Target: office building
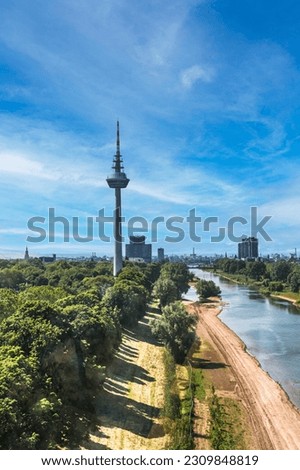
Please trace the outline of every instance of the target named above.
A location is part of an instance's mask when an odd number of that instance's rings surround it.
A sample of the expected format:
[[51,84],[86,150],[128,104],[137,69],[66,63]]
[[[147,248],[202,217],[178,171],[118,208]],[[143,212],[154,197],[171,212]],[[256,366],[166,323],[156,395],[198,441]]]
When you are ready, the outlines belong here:
[[145,236],[129,236],[130,243],[126,245],[126,258],[131,261],[143,261],[147,263],[152,261],[152,244],[145,244]]
[[238,258],[241,259],[253,259],[258,258],[258,239],[254,237],[249,237],[242,239],[242,241],[238,243]]

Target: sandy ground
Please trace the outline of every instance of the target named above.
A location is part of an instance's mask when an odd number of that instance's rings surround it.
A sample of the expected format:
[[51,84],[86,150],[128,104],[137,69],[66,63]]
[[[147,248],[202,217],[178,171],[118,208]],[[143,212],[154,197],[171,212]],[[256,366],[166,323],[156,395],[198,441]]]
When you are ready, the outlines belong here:
[[[197,333],[204,345],[208,345],[203,367],[207,369],[214,375],[213,382],[220,390],[224,386],[223,382],[218,385],[218,380],[222,380],[221,370],[226,371],[228,383],[223,393],[239,399],[246,411],[251,431],[252,438],[251,449],[278,449],[291,450],[300,449],[300,414],[296,407],[291,403],[283,390],[266,372],[262,370],[257,361],[245,351],[245,346],[235,333],[226,326],[218,316],[221,307],[217,304],[205,304],[199,305],[190,303],[187,307],[197,313],[199,320],[197,327]],[[212,350],[218,354],[218,359],[212,356]]]
[[289,297],[283,295],[277,294],[271,294],[271,297],[279,299],[285,300],[293,304],[297,307],[300,308],[299,304],[297,304],[298,300],[297,299],[293,299]]
[[107,372],[107,376],[104,385],[104,390],[100,392],[97,398],[97,426],[90,434],[89,441],[84,444],[84,448],[89,449],[132,450],[153,449],[164,449],[166,440],[159,415],[163,404],[164,394],[163,386],[164,382],[163,347],[158,345],[155,341],[148,325],[150,319],[157,315],[149,312],[139,323],[137,327],[124,331],[122,343]]

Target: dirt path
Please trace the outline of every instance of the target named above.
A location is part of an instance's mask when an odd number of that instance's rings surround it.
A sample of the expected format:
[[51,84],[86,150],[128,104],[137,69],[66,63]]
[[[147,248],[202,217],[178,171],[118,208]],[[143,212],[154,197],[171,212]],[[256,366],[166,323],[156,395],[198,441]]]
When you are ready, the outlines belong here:
[[[221,308],[216,305],[199,305],[194,307],[199,317],[197,330],[200,337],[212,345],[218,351],[221,363],[228,369],[229,379],[232,384],[232,389],[231,393],[240,399],[247,411],[248,417],[252,430],[254,449],[282,449],[287,450],[300,449],[300,413],[289,400],[286,394],[276,382],[265,372],[261,368],[255,359],[246,352],[242,341],[217,317]],[[207,367],[211,366],[208,360]]]
[[208,403],[204,402],[201,402],[195,398],[194,403],[194,424],[193,428],[194,434],[194,441],[195,449],[200,450],[207,450],[211,449],[209,438],[209,424],[210,416]]
[[141,449],[164,449],[166,438],[159,417],[164,395],[163,390],[164,374],[163,357],[163,348],[155,343],[148,324],[150,319],[156,317],[155,313],[148,313],[139,323],[137,327],[131,330],[125,330],[122,343],[107,373],[107,377],[104,384],[104,389],[97,398],[97,420],[99,424],[95,432],[91,433],[89,442],[84,448],[96,449],[129,450]]

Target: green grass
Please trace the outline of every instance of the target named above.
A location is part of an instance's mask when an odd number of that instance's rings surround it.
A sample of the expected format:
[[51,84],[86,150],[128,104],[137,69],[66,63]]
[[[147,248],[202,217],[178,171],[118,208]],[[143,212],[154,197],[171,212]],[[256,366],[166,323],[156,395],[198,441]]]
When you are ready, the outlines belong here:
[[282,296],[288,298],[293,301],[297,301],[295,302],[300,303],[300,295],[299,293],[295,293],[290,291],[283,291],[281,292],[276,292],[275,295]]
[[177,385],[176,368],[175,362],[170,352],[167,349],[164,354],[165,375],[164,402],[163,415],[165,432],[169,433],[169,441],[167,449],[178,450],[188,450],[194,448],[192,432],[192,411],[193,403],[192,386],[187,385],[184,389],[184,393],[181,400],[179,396],[179,390]]
[[243,428],[241,421],[241,410],[238,404],[235,400],[228,398],[221,398],[216,395],[214,389],[212,395],[210,402],[210,413],[211,417],[210,430],[210,437],[212,448],[216,450],[240,450],[245,449],[244,435]]
[[206,396],[206,394],[204,378],[202,370],[198,368],[193,368],[192,375],[192,379],[194,390],[194,397],[198,399],[200,402],[205,400]]

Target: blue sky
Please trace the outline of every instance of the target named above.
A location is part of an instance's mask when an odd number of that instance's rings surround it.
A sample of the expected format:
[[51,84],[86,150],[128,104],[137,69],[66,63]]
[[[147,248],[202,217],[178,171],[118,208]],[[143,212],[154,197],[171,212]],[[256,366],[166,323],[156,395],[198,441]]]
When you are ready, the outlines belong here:
[[[35,235],[27,227],[28,220],[34,216],[46,217],[43,227],[47,230],[48,211],[51,206],[57,215],[67,218],[78,217],[81,236],[86,235],[86,217],[95,217],[102,207],[109,216],[113,208],[113,193],[105,182],[115,150],[115,121],[120,120],[122,153],[130,183],[123,195],[124,234],[127,235],[127,220],[134,216],[144,217],[150,223],[156,217],[186,217],[193,207],[199,217],[219,217],[219,226],[226,227],[229,219],[238,216],[249,219],[250,207],[258,207],[259,218],[273,216],[264,227],[272,240],[268,242],[259,237],[261,253],[288,252],[299,246],[300,112],[300,43],[299,39],[300,5],[296,0],[213,0],[54,0],[47,2],[36,0],[0,0],[1,25],[0,32],[0,196],[1,200],[0,257],[22,257],[26,243],[32,256],[55,252],[59,254],[112,254],[112,245],[99,240],[96,233],[93,241],[82,243],[74,241],[64,242],[61,224],[57,224],[54,242],[27,243],[26,237]],[[203,238],[197,243],[190,240],[187,223],[180,224],[186,236],[180,243],[165,242],[166,235],[176,237],[160,224],[154,249],[162,245],[168,253],[188,253],[195,247],[197,253],[236,253],[236,244],[227,237],[221,242],[212,244],[211,239],[217,232],[217,223],[211,232],[203,232],[202,222],[197,225],[197,234]],[[249,234],[250,227],[236,224],[235,235]],[[112,233],[109,223],[105,232]]]

